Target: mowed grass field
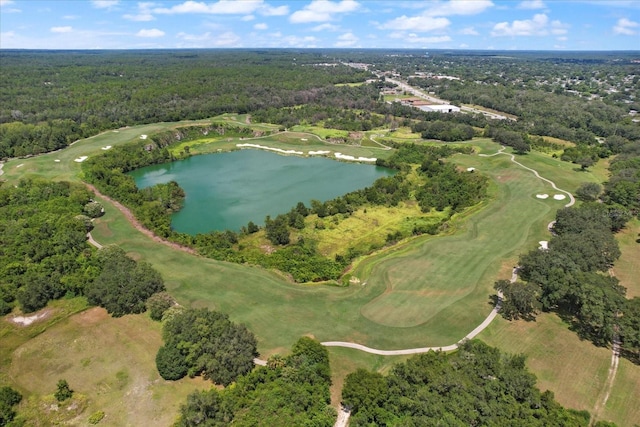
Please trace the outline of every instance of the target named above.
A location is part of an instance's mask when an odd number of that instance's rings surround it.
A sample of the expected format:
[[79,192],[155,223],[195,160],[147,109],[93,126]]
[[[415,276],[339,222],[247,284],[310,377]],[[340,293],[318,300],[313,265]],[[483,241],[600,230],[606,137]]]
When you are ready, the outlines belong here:
[[616,237],[620,247],[622,255],[616,262],[613,269],[614,275],[620,280],[620,284],[627,288],[627,298],[640,297],[640,220],[635,218],[627,223],[626,228],[617,234]]
[[[449,236],[417,238],[399,247],[359,260],[353,272],[362,283],[345,288],[316,285],[294,285],[277,274],[259,268],[219,262],[179,252],[152,241],[136,231],[114,207],[105,203],[106,215],[96,221],[95,239],[104,244],[117,243],[135,257],[149,262],[162,273],[169,290],[182,304],[216,309],[229,313],[232,320],[244,323],[257,335],[262,357],[285,352],[303,334],[319,339],[352,341],[383,349],[449,345],[457,341],[479,324],[491,310],[490,297],[494,280],[508,278],[519,254],[537,246],[537,240],[548,240],[546,225],[565,201],[535,199],[537,193],[555,194],[551,187],[510,161],[507,156],[481,157],[475,155],[457,155],[452,160],[464,168],[473,167],[491,178],[491,201],[454,220]],[[86,382],[81,391],[91,398],[87,416],[95,409],[123,413],[115,425],[127,425],[135,405],[123,406],[122,401],[143,386],[139,399],[164,399],[163,389],[175,406],[167,406],[165,419],[169,419],[186,393],[201,385],[189,382],[170,388],[155,388],[153,357],[160,344],[158,326],[143,316],[127,316],[121,319],[106,318],[96,324],[108,323],[113,331],[83,328],[74,320],[49,327],[41,334],[24,342],[11,355],[14,360],[2,368],[3,374],[11,372],[11,383],[30,384],[28,365],[37,364],[44,347],[29,347],[38,343],[67,342],[66,348],[56,347],[57,352],[73,351],[67,367],[52,353],[44,364],[40,375],[49,379],[80,369],[84,362],[98,371],[100,362],[91,346],[74,347],[72,339],[112,334],[124,345],[105,347],[104,352],[118,355],[139,368],[125,372],[119,363],[105,361],[104,372]],[[541,321],[530,324],[531,330],[511,329],[514,324],[500,320],[479,337],[507,351],[523,352],[530,357],[529,367],[541,378],[541,388],[550,388],[564,405],[591,410],[588,403],[578,404],[583,388],[594,394],[602,388],[611,353],[581,341],[577,347],[566,346],[568,337],[577,337],[560,322],[549,322],[538,332]],[[14,181],[21,176],[37,175],[52,179],[75,179],[81,168],[72,160],[81,155],[97,155],[102,147],[138,139],[140,135],[153,133],[150,126],[103,134],[104,139],[83,141],[62,152],[26,159],[14,160],[5,165],[6,178]],[[575,166],[535,152],[516,160],[541,171],[542,176],[554,180],[562,188],[572,191],[584,181],[599,181],[594,171],[575,173]],[[385,371],[397,358],[383,358],[348,349],[330,349],[334,374],[333,398],[336,403],[344,376],[358,366]],[[329,145],[304,133],[288,133],[249,142],[285,149],[322,149],[372,157],[388,151]],[[627,373],[622,386],[614,388],[604,415],[623,407],[618,419],[633,420],[634,409],[624,409],[626,393],[637,391],[637,367],[623,365]],[[472,142],[478,153],[494,154],[500,147],[484,139]],[[536,358],[541,339],[549,354],[572,361],[570,365],[561,364],[543,352]],[[210,143],[211,151],[233,148],[239,140]],[[52,393],[50,384],[44,380],[29,389],[34,393]],[[100,397],[99,379],[112,386],[110,400]],[[525,338],[531,334],[530,345],[514,346]],[[156,410],[153,403],[141,412],[151,414]],[[568,377],[578,383],[578,391],[569,386]],[[161,130],[178,124],[159,124]],[[150,336],[130,339],[144,332]],[[582,358],[573,351],[592,355]],[[29,357],[15,358],[22,353]]]
[[[509,353],[527,355],[526,365],[537,377],[537,384],[540,389],[553,391],[557,400],[564,406],[580,410],[586,410],[593,414],[596,403],[603,391],[611,361],[611,349],[596,347],[589,342],[581,340],[555,313],[543,313],[538,316],[534,322],[518,321],[509,322],[498,316],[492,323],[478,338]],[[601,412],[599,419],[612,421],[621,426],[631,426],[640,422],[640,407],[634,402],[640,394],[640,369],[625,359],[620,359],[620,363],[607,404]]]

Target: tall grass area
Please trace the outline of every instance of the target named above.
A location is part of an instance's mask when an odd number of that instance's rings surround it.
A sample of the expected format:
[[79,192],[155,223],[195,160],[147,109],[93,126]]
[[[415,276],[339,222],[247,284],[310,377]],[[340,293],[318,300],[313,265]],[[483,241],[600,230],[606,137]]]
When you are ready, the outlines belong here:
[[[3,371],[11,378],[13,383],[26,397],[20,408],[20,413],[28,418],[31,425],[47,425],[53,418],[63,424],[86,425],[90,415],[100,411],[105,412],[104,425],[170,425],[175,419],[179,406],[193,390],[210,388],[210,384],[203,381],[186,379],[174,382],[162,380],[155,367],[155,355],[162,342],[159,323],[152,321],[146,314],[112,318],[102,308],[93,308],[60,320],[24,343],[13,353],[11,363],[3,366]],[[83,411],[72,411],[62,408],[58,412],[51,409],[55,401],[52,397],[59,379],[65,379],[74,391],[71,406],[86,405]]]
[[[562,405],[570,408],[592,412],[606,381],[611,360],[611,350],[594,346],[590,342],[581,340],[555,313],[545,313],[538,316],[534,322],[520,321],[509,322],[498,316],[494,321],[478,338],[509,353],[527,355],[527,366],[538,378],[538,387],[542,390],[551,390]],[[631,396],[637,396],[640,388],[640,368],[621,358],[619,370],[612,388],[608,403],[600,415],[601,419],[615,422],[620,426],[631,426],[640,419],[640,410],[637,405],[630,403]]]

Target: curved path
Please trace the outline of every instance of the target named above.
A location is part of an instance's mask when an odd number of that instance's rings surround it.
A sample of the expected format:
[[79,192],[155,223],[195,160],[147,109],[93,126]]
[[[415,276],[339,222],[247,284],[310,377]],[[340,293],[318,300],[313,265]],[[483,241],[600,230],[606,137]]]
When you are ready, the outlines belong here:
[[[495,307],[483,322],[472,331],[456,343],[447,346],[435,347],[429,347],[395,350],[383,350],[371,348],[357,343],[345,342],[338,341],[322,342],[321,344],[328,347],[340,347],[356,349],[369,353],[386,356],[393,355],[405,355],[423,353],[431,351],[452,351],[457,349],[462,342],[473,338],[485,329],[493,320],[500,309],[503,295],[499,292],[498,297],[498,302]],[[515,160],[514,154],[504,153],[505,147],[503,146],[498,152],[491,154],[481,154],[478,156],[487,157],[491,157],[502,154],[510,156],[512,162],[523,168],[532,172],[537,178],[550,184],[555,190],[567,194],[570,200],[564,207],[569,207],[575,204],[575,199],[571,193],[565,190],[558,188],[554,182],[548,179],[543,177],[535,170],[526,166]],[[513,284],[517,279],[518,267],[513,269],[511,281]]]

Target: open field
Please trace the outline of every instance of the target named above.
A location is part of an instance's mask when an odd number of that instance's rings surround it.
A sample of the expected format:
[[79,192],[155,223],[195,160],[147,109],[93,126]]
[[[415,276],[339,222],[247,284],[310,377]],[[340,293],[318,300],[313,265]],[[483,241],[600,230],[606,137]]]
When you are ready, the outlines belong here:
[[637,241],[640,239],[640,220],[635,218],[627,224],[626,228],[615,236],[619,243],[621,251],[621,257],[616,262],[613,269],[615,276],[619,279],[621,284],[627,288],[627,298],[640,297],[640,242]]
[[48,406],[46,396],[54,393],[58,379],[66,379],[77,396],[85,396],[87,408],[75,418],[65,420],[74,425],[87,425],[89,415],[101,410],[105,412],[105,418],[100,424],[113,426],[134,425],[169,425],[175,419],[179,406],[192,390],[209,388],[211,384],[199,379],[185,379],[175,382],[162,380],[155,368],[155,354],[162,343],[159,322],[154,322],[146,315],[131,315],[120,318],[112,318],[102,308],[92,308],[61,320],[16,349],[10,365],[3,367],[18,389],[32,397],[23,403],[23,411],[30,414],[37,419],[47,412],[42,406]]
[[[519,254],[537,246],[537,241],[548,238],[546,225],[563,201],[536,199],[536,193],[554,193],[550,186],[511,162],[508,156],[481,157],[475,155],[456,155],[452,160],[464,168],[471,167],[491,177],[492,200],[453,220],[450,234],[442,237],[422,236],[399,247],[359,260],[352,273],[362,282],[346,288],[295,285],[264,269],[220,262],[179,252],[152,241],[134,229],[112,205],[105,203],[106,215],[95,221],[94,238],[102,244],[118,243],[133,257],[148,261],[163,274],[168,290],[183,304],[227,311],[232,320],[244,323],[257,335],[261,357],[286,352],[297,338],[306,334],[322,341],[333,340],[354,341],[374,348],[389,349],[447,345],[455,342],[479,324],[491,309],[490,297],[494,280],[508,277]],[[189,382],[170,388],[158,385],[152,357],[160,344],[158,326],[142,316],[129,316],[119,319],[106,318],[95,324],[96,329],[86,328],[83,336],[106,336],[125,345],[117,351],[140,370],[127,370],[111,359],[97,378],[73,377],[78,363],[99,368],[91,345],[68,356],[72,366],[66,366],[56,353],[46,354],[39,380],[31,387],[29,373],[22,370],[30,362],[15,356],[27,351],[33,364],[43,350],[42,343],[65,342],[70,349],[81,336],[81,325],[74,326],[73,319],[49,327],[41,336],[29,335],[11,348],[18,348],[10,367],[11,382],[37,394],[52,393],[48,381],[63,374],[74,388],[91,398],[85,415],[112,407],[125,418],[124,395],[154,400],[142,403],[144,413],[153,414],[157,405],[169,405],[158,415],[169,419],[182,397],[199,385]],[[611,352],[580,341],[560,320],[544,315],[536,323],[510,323],[500,319],[478,337],[507,351],[525,353],[542,389],[549,388],[563,404],[573,408],[592,410],[589,403],[595,400],[606,377]],[[101,147],[138,139],[143,126],[124,131],[101,134],[116,140],[91,138],[60,152],[27,159],[13,160],[5,165],[6,178],[13,181],[24,175],[75,180],[80,170],[73,158],[99,153]],[[599,182],[596,172],[574,172],[575,166],[538,153],[516,158],[571,192],[584,181]],[[288,132],[250,142],[285,149],[329,149],[349,154],[376,156],[390,151],[367,147],[333,146],[305,133]],[[349,349],[330,349],[334,374],[333,398],[335,403],[345,374],[360,366],[385,371],[393,362],[404,359],[368,355]],[[638,415],[631,409],[619,415],[611,415],[626,403],[624,393],[637,391],[638,368],[621,363],[621,369],[603,417],[612,420],[633,420]],[[500,147],[485,138],[472,141],[477,153],[492,154]],[[211,151],[235,149],[236,139],[197,146]],[[100,380],[111,387],[112,396],[100,396]],[[11,350],[2,354],[2,366],[10,355]],[[73,385],[75,380],[83,384],[82,389]],[[150,126],[143,133],[154,133]],[[626,379],[619,376],[626,369]],[[128,419],[116,418],[126,424]]]
[[[557,400],[566,407],[593,412],[598,397],[605,384],[611,359],[611,349],[596,347],[589,342],[580,340],[557,315],[544,313],[538,316],[535,322],[517,321],[510,322],[498,317],[478,338],[509,353],[516,354],[522,353],[527,356],[527,366],[538,378],[537,384],[540,389],[553,391]],[[607,405],[601,413],[601,419],[615,422],[620,426],[630,426],[640,421],[640,407],[629,403],[630,396],[637,395],[640,384],[640,368],[621,358],[619,369]]]
[[463,104],[464,107],[472,108],[473,109],[490,113],[503,116],[509,118],[513,120],[517,120],[519,118],[515,115],[511,114],[485,107],[473,104]]

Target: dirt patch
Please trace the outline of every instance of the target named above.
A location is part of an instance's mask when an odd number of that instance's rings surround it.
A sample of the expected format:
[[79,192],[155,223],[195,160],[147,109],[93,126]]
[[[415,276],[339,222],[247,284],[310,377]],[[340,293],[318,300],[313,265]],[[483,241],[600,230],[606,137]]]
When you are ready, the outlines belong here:
[[50,309],[43,309],[45,310],[33,314],[29,316],[19,316],[21,315],[8,317],[7,316],[6,320],[17,325],[25,327],[30,325],[34,323],[45,319],[51,316],[54,310]]
[[105,309],[100,307],[95,307],[84,311],[76,315],[71,317],[72,321],[83,326],[89,326],[94,325],[110,317]]

